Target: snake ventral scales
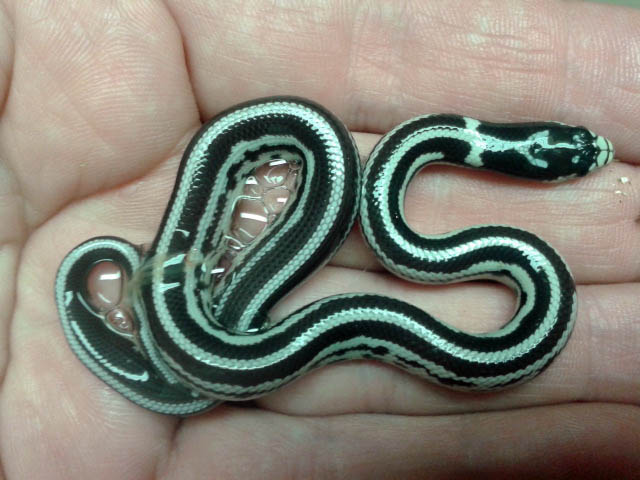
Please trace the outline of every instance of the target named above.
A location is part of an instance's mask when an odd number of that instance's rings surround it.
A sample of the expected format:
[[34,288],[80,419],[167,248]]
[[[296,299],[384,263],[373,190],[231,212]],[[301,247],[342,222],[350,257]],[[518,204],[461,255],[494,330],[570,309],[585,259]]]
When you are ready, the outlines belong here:
[[[147,409],[167,414],[188,415],[203,411],[225,400],[244,400],[267,394],[317,367],[346,359],[374,358],[447,387],[466,390],[490,390],[517,384],[538,374],[552,361],[568,340],[576,315],[575,284],[565,263],[547,243],[526,231],[506,226],[481,225],[440,235],[423,236],[410,229],[405,221],[403,202],[408,183],[419,170],[432,163],[446,163],[545,181],[557,181],[582,176],[614,159],[610,142],[584,128],[555,123],[494,124],[455,115],[426,115],[404,122],[381,139],[361,172],[356,146],[345,126],[326,109],[308,100],[292,97],[273,97],[240,104],[219,115],[201,128],[185,150],[172,195],[155,239],[147,251],[116,237],[96,237],[74,248],[63,260],[56,277],[55,294],[64,333],[73,351],[94,374],[130,400]],[[345,240],[358,215],[366,242],[389,271],[412,281],[435,284],[487,278],[501,282],[516,290],[519,303],[513,318],[497,332],[470,334],[444,324],[415,306],[385,296],[354,293],[328,297],[304,307],[273,326],[268,321],[268,311],[285,295],[328,261]],[[280,151],[300,162],[296,192],[274,223],[242,253],[219,282],[213,282],[210,270],[218,264],[238,189],[251,173]],[[132,285],[124,302],[134,322],[130,331],[119,331],[106,321],[107,314],[90,303],[86,278],[95,264],[106,261],[117,265]]]

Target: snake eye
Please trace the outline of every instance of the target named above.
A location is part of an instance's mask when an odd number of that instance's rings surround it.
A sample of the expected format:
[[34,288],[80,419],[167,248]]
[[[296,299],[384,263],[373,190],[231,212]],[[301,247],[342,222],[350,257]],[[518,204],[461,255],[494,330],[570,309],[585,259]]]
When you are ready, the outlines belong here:
[[543,148],[541,144],[539,142],[535,142],[531,145],[530,150],[532,155],[537,155],[541,152]]

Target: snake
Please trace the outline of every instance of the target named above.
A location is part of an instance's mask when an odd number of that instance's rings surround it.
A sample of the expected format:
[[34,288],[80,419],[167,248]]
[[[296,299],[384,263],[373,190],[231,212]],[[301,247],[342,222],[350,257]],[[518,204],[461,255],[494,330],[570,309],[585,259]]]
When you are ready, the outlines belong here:
[[[72,351],[91,372],[130,401],[153,412],[182,416],[201,413],[225,401],[251,400],[274,391],[316,368],[346,360],[371,359],[386,363],[446,388],[467,391],[491,391],[519,384],[540,374],[566,345],[577,317],[576,285],[566,263],[548,243],[532,233],[506,225],[478,225],[442,234],[422,235],[410,228],[404,213],[405,194],[413,177],[427,165],[444,164],[494,171],[527,179],[554,182],[583,176],[611,162],[615,154],[610,141],[586,129],[556,122],[490,123],[455,114],[427,114],[403,122],[379,139],[363,170],[352,134],[334,114],[311,100],[279,95],[250,101],[223,111],[201,127],[185,149],[167,207],[154,240],[146,249],[113,235],[92,238],[72,249],[63,259],[55,279],[55,297],[63,332]],[[327,263],[344,242],[358,218],[364,240],[387,270],[411,282],[443,284],[481,279],[500,282],[515,291],[518,305],[512,318],[495,332],[469,333],[441,321],[416,306],[396,298],[370,293],[343,293],[315,301],[272,323],[269,311],[291,291]],[[300,167],[295,193],[277,219],[238,257],[220,279],[211,274],[220,259],[236,199],[246,178],[259,167],[280,155]],[[118,328],[109,320],[109,314],[92,303],[88,287],[89,272],[102,261],[117,266],[128,286],[123,287],[120,315],[130,319],[129,327]]]

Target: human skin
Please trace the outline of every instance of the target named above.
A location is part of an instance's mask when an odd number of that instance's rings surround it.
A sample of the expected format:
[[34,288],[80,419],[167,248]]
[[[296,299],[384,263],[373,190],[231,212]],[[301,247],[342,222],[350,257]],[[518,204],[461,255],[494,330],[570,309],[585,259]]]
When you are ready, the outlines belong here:
[[[21,1],[0,0],[0,370],[0,476],[10,479],[98,479],[469,478],[630,478],[640,470],[640,254],[640,11],[576,2],[310,0],[304,1]],[[583,125],[613,140],[619,161],[587,178],[551,186],[456,168],[430,167],[413,181],[406,202],[407,219],[418,232],[433,233],[480,223],[512,224],[533,231],[554,245],[568,262],[578,284],[579,316],[567,347],[547,371],[526,385],[490,395],[452,393],[375,362],[353,362],[326,367],[267,397],[242,405],[227,404],[203,415],[182,420],[152,413],[135,406],[96,378],[73,356],[62,334],[53,299],[53,282],[60,260],[75,245],[92,236],[111,234],[142,244],[152,239],[168,199],[182,150],[201,122],[239,101],[274,94],[292,94],[312,98],[336,113],[354,133],[364,159],[381,134],[418,113],[453,112],[493,121],[554,120]],[[434,288],[409,284],[382,271],[356,230],[329,266],[284,300],[273,313],[277,317],[328,294],[358,290],[400,297],[467,331],[495,330],[509,318],[514,302],[509,290],[486,282]]]

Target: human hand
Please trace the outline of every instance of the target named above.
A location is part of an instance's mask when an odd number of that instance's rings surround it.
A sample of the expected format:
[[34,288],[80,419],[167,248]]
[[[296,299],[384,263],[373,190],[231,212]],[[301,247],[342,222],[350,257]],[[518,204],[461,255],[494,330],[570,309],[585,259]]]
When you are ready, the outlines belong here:
[[[0,14],[0,99],[0,266],[6,285],[0,292],[4,376],[0,400],[0,455],[7,478],[424,478],[467,477],[471,475],[535,477],[600,475],[618,479],[640,469],[636,446],[640,443],[640,361],[638,223],[640,174],[637,165],[640,100],[640,12],[579,3],[536,2],[462,2],[394,3],[374,0],[363,2],[288,2],[275,8],[268,1],[202,2],[47,3],[5,2]],[[532,382],[505,392],[479,395],[451,393],[378,363],[356,362],[321,369],[275,394],[245,405],[228,404],[201,416],[181,420],[143,411],[103,384],[74,357],[63,337],[53,300],[53,278],[63,255],[78,243],[93,236],[112,234],[143,244],[152,238],[166,204],[182,150],[201,122],[226,107],[250,98],[285,93],[313,98],[339,115],[355,134],[364,158],[382,133],[417,114],[448,111],[495,121],[541,119],[584,125],[613,140],[620,161],[589,177],[559,185],[543,185],[460,169],[433,167],[420,174],[411,185],[406,204],[407,219],[419,232],[434,233],[484,222],[521,226],[547,239],[566,258],[578,282],[579,316],[569,344],[550,368]],[[358,289],[402,298],[465,330],[479,331],[497,328],[511,313],[510,293],[498,285],[477,283],[435,288],[408,284],[384,272],[355,232],[332,263],[277,307],[277,317],[327,295]]]

